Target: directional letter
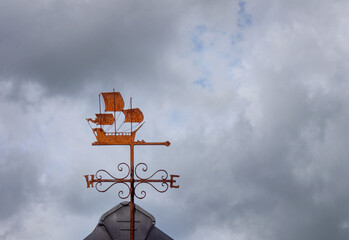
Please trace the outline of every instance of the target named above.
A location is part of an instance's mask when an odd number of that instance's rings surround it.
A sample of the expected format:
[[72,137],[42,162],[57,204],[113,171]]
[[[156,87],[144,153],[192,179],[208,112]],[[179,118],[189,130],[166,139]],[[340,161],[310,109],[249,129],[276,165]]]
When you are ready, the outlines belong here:
[[87,188],[90,188],[90,185],[93,189],[94,185],[93,187],[94,179],[94,175],[90,175],[91,176],[91,180],[89,180],[89,175],[85,175],[84,176],[86,180],[87,186]]
[[171,176],[170,181],[170,187],[173,188],[179,188],[179,186],[177,185],[172,185],[177,181],[173,179],[176,178],[180,177],[178,176],[180,175],[171,175],[170,178]]

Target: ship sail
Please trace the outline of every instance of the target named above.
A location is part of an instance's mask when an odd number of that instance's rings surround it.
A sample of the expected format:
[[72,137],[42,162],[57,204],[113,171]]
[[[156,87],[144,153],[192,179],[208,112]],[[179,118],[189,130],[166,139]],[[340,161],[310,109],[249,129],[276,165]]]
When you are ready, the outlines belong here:
[[133,108],[135,109],[130,109],[122,110],[125,116],[125,118],[124,122],[138,122],[138,123],[142,122],[144,118],[143,114],[139,108]]
[[96,114],[96,119],[92,120],[94,119],[88,118],[87,120],[96,124],[101,125],[112,125],[114,122],[114,118],[113,114]]
[[108,111],[116,112],[114,111],[122,111],[124,107],[124,101],[120,93],[118,92],[104,92],[106,93],[102,93],[105,105],[105,109],[106,113]]
[[95,121],[98,122],[95,124],[104,125],[112,125],[114,122],[114,118],[113,114],[96,114],[97,119],[96,117]]

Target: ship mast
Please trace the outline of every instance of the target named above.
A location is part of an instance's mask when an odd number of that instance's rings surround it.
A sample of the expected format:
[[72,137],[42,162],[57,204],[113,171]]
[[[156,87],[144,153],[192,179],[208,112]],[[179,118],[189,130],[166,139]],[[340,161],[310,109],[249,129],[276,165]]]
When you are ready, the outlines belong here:
[[116,126],[115,113],[115,89],[113,88],[114,102],[114,130],[116,136]]
[[131,136],[132,134],[132,97],[130,97],[130,102],[131,116]]
[[[99,94],[99,114],[101,114],[101,102],[100,95],[102,94]],[[101,124],[99,124],[100,128],[102,128]]]

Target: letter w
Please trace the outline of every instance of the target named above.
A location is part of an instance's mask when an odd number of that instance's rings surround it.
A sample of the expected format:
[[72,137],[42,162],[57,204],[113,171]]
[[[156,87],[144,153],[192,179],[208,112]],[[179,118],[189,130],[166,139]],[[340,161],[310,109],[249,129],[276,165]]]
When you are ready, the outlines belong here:
[[86,179],[87,187],[88,188],[90,188],[90,185],[93,189],[94,185],[93,187],[94,179],[94,175],[90,175],[91,179],[90,181],[89,179],[89,175],[84,175],[85,179]]

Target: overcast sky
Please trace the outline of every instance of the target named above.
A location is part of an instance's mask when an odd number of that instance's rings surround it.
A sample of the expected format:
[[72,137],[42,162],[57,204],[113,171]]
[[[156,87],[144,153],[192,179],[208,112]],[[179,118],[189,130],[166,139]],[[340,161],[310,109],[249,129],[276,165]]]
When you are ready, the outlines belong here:
[[120,202],[115,187],[103,194],[87,188],[83,174],[93,174],[102,168],[117,176],[117,163],[129,161],[129,148],[120,146],[111,147],[91,146],[95,138],[85,119],[98,112],[98,93],[115,90],[121,92],[126,102],[132,97],[134,106],[143,110],[146,123],[137,134],[136,139],[150,141],[171,141],[169,148],[159,146],[135,147],[135,162],[147,162],[150,172],[165,168],[170,174],[180,174],[179,189],[171,189],[162,194],[148,188],[146,198],[135,202],[155,216],[159,228],[175,239],[190,240],[232,239],[237,240],[310,240],[349,240],[349,80],[349,2],[344,0],[272,1],[218,1],[56,0],[1,0],[0,8],[0,239],[10,240],[65,239],[83,239],[92,231],[102,214]]

